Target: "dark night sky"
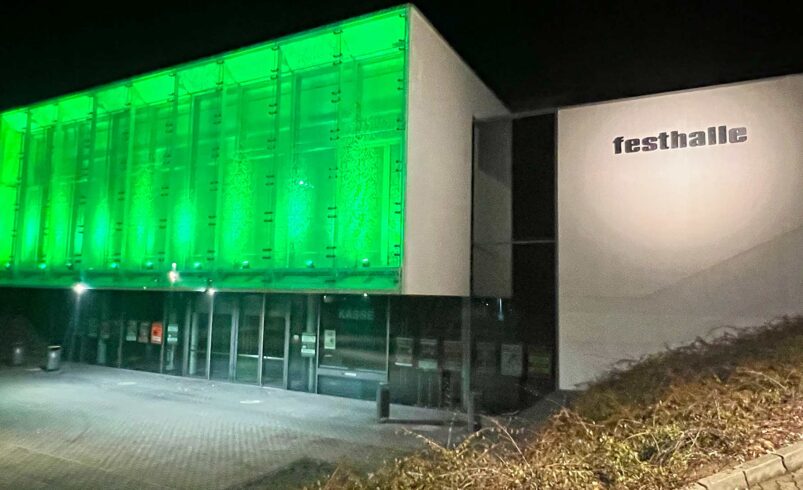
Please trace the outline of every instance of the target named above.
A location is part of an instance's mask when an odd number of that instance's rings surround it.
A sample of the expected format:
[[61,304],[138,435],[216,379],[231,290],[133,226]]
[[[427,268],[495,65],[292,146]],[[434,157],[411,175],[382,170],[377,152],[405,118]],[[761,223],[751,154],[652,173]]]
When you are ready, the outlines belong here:
[[[803,19],[792,1],[779,4],[757,0],[714,1],[694,3],[638,1],[511,1],[461,2],[422,0],[416,4],[492,89],[516,112],[792,73],[803,72]],[[15,5],[11,12],[3,12],[0,54],[4,73],[0,80],[0,109],[17,106],[284,35],[398,4],[392,1],[332,0],[327,2],[230,0],[217,2],[109,3],[91,7],[72,2],[28,2]]]

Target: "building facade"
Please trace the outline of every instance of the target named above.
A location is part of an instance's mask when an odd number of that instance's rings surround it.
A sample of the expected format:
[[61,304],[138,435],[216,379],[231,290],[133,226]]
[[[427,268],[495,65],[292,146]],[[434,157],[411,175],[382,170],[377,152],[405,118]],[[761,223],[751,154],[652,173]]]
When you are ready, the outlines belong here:
[[740,327],[758,326],[784,315],[803,314],[803,202],[800,198],[803,181],[803,75],[794,75],[562,109],[558,111],[559,384],[564,389],[575,389],[608,371],[621,360],[632,360],[701,338],[710,339]]
[[722,328],[760,324],[778,316],[803,314],[803,248],[800,243],[803,139],[803,75],[793,76],[546,111],[539,115],[511,114],[413,6],[404,6],[0,114],[0,345],[60,343],[69,361],[373,400],[379,383],[388,382],[393,402],[464,409],[471,391],[484,411],[519,409],[552,389],[578,390],[622,362],[723,332]]
[[[527,345],[513,326],[511,232],[511,126],[507,109],[462,61],[414,7],[404,6],[3,113],[0,117],[0,277],[8,322],[21,315],[65,348],[65,356],[72,361],[371,399],[379,382],[389,381],[395,401],[436,406],[460,406],[475,370],[479,381],[513,395],[487,397],[502,408],[520,406],[529,396],[522,385],[528,348],[537,356],[539,387],[550,384],[552,356],[547,343]],[[51,313],[46,318],[36,310],[45,303]]]

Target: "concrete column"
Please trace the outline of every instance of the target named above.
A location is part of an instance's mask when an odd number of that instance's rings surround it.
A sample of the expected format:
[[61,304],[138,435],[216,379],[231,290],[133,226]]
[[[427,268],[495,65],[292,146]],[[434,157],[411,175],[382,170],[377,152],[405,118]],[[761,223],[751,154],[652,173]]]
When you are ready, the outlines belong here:
[[167,342],[169,325],[178,323],[177,306],[178,302],[176,298],[177,293],[171,293],[170,306],[166,316],[166,320],[163,333],[162,343],[164,347],[164,370],[171,371],[175,369],[175,355],[177,347],[177,344],[168,344]]
[[[316,334],[316,343],[319,344],[320,340],[317,336],[319,333],[319,319],[320,297],[317,295],[307,295],[306,321],[305,332]],[[316,356],[308,358],[308,390],[311,392],[317,392],[316,387],[316,379],[317,345],[316,346]]]
[[104,322],[109,322],[109,312],[110,292],[107,292],[99,297],[101,312],[98,327],[98,329],[96,363],[99,365],[106,365],[107,361],[107,340],[103,337],[104,333],[103,326]]
[[461,331],[462,353],[461,382],[461,404],[464,411],[469,411],[469,399],[471,396],[472,385],[471,380],[472,352],[471,348],[472,344],[471,323],[471,297],[463,297],[461,305]]
[[194,297],[192,294],[188,294],[185,298],[185,310],[184,321],[180,331],[183,339],[182,362],[182,375],[187,376],[189,372],[190,344],[190,338],[193,327],[193,313],[192,306],[194,302]]
[[198,349],[200,341],[198,320],[199,322],[199,314],[197,313],[193,315],[191,324],[189,341],[190,345],[189,350],[188,375],[193,376],[197,374],[198,354]]
[[119,323],[118,327],[118,334],[117,357],[117,367],[122,369],[123,363],[123,352],[124,354],[123,346],[125,341],[126,329],[126,323],[124,315],[121,314],[118,318],[117,322]]

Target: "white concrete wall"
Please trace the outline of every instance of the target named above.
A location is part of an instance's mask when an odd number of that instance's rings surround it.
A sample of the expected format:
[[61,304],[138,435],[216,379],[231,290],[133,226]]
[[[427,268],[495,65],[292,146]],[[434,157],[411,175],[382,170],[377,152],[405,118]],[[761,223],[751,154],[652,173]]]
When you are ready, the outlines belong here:
[[[558,112],[559,387],[573,389],[607,371],[616,361],[636,358],[673,346],[723,333],[721,327],[756,325],[782,314],[803,314],[803,79],[803,75],[792,76],[565,109]],[[695,131],[721,125],[747,128],[747,140],[742,143],[614,154],[613,138],[642,138],[666,131]]]
[[410,7],[410,44],[409,53],[405,214],[402,289],[402,294],[465,296],[470,295],[472,131],[473,120],[508,115],[507,109],[469,68],[416,9]]

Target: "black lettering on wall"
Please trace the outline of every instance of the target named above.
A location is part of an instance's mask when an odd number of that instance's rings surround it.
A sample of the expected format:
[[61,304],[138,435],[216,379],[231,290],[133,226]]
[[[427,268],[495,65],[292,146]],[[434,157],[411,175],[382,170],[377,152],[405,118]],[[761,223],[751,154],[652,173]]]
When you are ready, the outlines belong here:
[[728,137],[728,141],[731,143],[741,143],[747,140],[747,127],[736,127],[738,128],[733,128],[729,130]]
[[686,148],[687,144],[687,135],[684,133],[679,133],[676,131],[672,131],[671,136],[672,140],[671,148],[673,149],[682,148]]
[[725,144],[728,142],[727,135],[727,130],[726,126],[719,126],[718,129],[718,143],[721,144]]
[[638,152],[640,149],[639,145],[640,141],[639,139],[635,138],[633,139],[629,139],[625,141],[625,151],[628,153]]
[[701,131],[697,131],[689,134],[689,147],[695,147],[702,146],[706,145],[706,137],[705,132]]
[[669,148],[667,144],[667,140],[668,136],[666,132],[661,132],[658,136],[658,137],[660,141],[660,149],[664,150]]
[[708,135],[707,144],[710,145],[715,145],[717,136],[716,129],[715,127],[709,127],[708,130]]
[[614,154],[645,152],[650,152],[658,150],[677,149],[710,145],[721,145],[731,143],[742,143],[747,141],[747,127],[743,126],[729,129],[725,124],[716,126],[710,126],[704,131],[695,131],[687,133],[675,130],[668,132],[663,131],[654,136],[648,136],[641,138],[626,138],[622,136],[616,136],[612,141]]

